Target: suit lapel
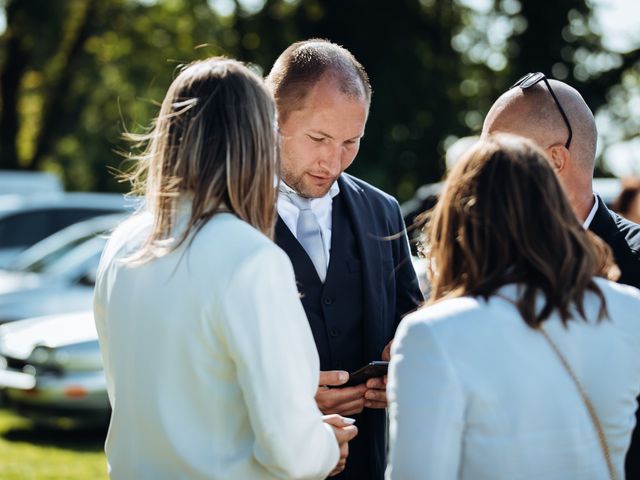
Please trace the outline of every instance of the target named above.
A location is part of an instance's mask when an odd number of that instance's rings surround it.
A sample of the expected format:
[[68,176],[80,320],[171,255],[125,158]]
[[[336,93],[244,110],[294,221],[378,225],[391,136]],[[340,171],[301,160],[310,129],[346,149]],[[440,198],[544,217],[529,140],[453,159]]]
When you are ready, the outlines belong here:
[[599,196],[598,198],[598,208],[589,227],[590,230],[608,244],[613,253],[615,261],[620,269],[621,275],[617,282],[639,287],[640,283],[640,275],[638,272],[638,260],[632,252],[624,233],[620,230],[612,214]]
[[364,327],[367,352],[370,358],[379,358],[381,352],[374,351],[373,347],[379,343],[379,339],[384,337],[382,317],[389,306],[382,302],[385,290],[382,265],[382,253],[381,244],[384,234],[375,230],[376,220],[375,214],[362,189],[347,176],[343,174],[338,179],[340,190],[360,251],[360,259],[362,264],[363,280],[364,312],[365,316]]
[[597,197],[598,207],[589,227],[591,231],[608,243],[612,243],[614,237],[619,233],[616,227],[615,222],[609,213],[608,209],[601,198]]
[[598,207],[590,225],[588,229],[598,236],[610,246],[616,261],[620,266],[626,259],[626,253],[629,248],[625,240],[624,236],[617,227],[615,221],[602,199],[598,197]]
[[[278,216],[275,231],[275,241],[288,255],[297,273],[304,273],[307,275],[311,275],[319,280],[317,272],[309,256],[279,215]],[[296,279],[299,281],[302,279]]]

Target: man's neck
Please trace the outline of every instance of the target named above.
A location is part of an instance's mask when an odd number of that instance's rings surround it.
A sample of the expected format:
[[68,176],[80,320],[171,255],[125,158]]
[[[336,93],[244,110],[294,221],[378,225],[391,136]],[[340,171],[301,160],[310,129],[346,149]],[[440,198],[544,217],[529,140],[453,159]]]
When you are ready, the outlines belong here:
[[573,209],[581,223],[585,222],[595,204],[595,197],[590,189],[589,194],[584,195],[579,198],[574,198],[570,199]]

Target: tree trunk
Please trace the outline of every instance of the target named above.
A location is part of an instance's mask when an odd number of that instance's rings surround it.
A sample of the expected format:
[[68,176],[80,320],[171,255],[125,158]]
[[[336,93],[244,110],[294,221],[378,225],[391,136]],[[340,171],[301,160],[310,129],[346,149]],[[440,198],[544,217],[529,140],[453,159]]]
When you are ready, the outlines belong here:
[[61,52],[65,59],[65,64],[61,67],[57,78],[53,79],[49,87],[44,93],[44,102],[41,125],[32,162],[28,167],[31,170],[38,170],[47,154],[51,153],[55,139],[59,137],[59,133],[56,128],[57,119],[64,107],[74,73],[71,67],[74,59],[81,54],[85,43],[90,34],[90,19],[96,5],[96,0],[88,0],[80,3],[84,9],[72,34],[73,38],[69,42],[66,52]]
[[22,48],[22,39],[20,33],[20,22],[15,22],[15,18],[20,15],[20,7],[26,4],[18,0],[7,3],[6,11],[7,29],[5,35],[6,54],[5,61],[0,76],[0,100],[1,104],[0,121],[0,169],[17,169],[21,167],[18,156],[16,142],[19,126],[19,118],[17,106],[20,83],[28,63],[28,52]]

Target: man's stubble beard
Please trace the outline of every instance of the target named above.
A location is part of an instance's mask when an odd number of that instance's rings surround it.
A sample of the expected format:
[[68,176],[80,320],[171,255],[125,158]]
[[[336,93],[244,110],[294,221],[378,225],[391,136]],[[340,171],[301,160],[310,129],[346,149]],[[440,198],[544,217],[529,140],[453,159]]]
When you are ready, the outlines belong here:
[[301,196],[305,198],[320,198],[327,194],[337,178],[324,189],[318,191],[319,187],[306,187],[304,180],[304,173],[300,176],[297,177],[292,174],[283,167],[282,168],[281,177],[284,182]]

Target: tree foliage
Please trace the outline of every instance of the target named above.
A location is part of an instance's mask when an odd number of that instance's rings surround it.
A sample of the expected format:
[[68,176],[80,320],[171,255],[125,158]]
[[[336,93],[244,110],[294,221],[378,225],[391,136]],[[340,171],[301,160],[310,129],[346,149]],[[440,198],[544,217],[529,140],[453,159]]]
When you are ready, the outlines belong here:
[[[592,108],[614,103],[629,105],[622,100],[638,87],[638,49],[622,55],[605,50],[587,0],[548,0],[536,2],[497,0],[484,11],[475,10],[458,0],[397,0],[393,2],[321,0],[57,0],[4,0],[7,28],[0,40],[0,168],[44,169],[59,172],[69,189],[119,190],[127,188],[115,182],[107,167],[120,168],[123,159],[116,152],[130,149],[122,137],[124,130],[141,131],[148,127],[178,66],[199,58],[223,54],[253,63],[266,74],[278,54],[293,41],[314,37],[328,38],[349,48],[363,64],[371,77],[374,94],[370,117],[359,157],[352,167],[352,172],[405,199],[421,184],[438,179],[443,172],[442,152],[453,139],[479,131],[483,117],[494,99],[514,80],[528,71],[543,71],[578,87]],[[625,138],[637,136],[629,119],[634,112],[620,108],[615,111]]]

